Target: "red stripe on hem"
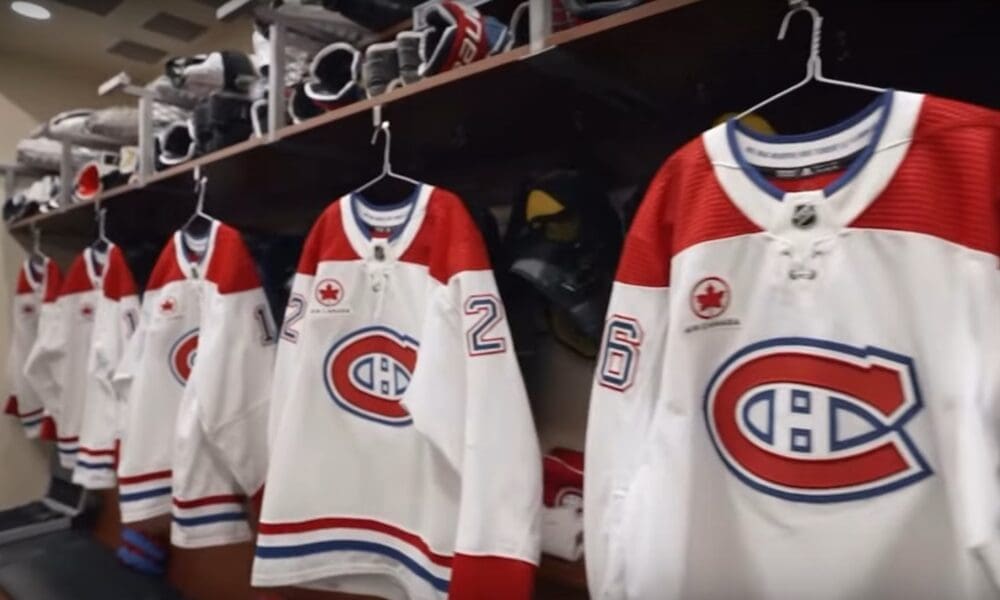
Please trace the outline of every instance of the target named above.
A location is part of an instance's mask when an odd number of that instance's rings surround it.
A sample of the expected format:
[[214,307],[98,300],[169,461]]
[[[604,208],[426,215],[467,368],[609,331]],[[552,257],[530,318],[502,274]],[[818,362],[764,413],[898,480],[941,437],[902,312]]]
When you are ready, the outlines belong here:
[[171,470],[161,471],[125,477],[118,476],[118,480],[119,484],[130,484],[139,483],[159,479],[169,478],[173,475]]
[[79,438],[79,436],[72,436],[70,437],[58,437],[57,440],[59,442],[78,442]]
[[445,567],[451,567],[452,556],[435,553],[421,537],[394,526],[374,520],[357,518],[329,517],[296,522],[280,523],[260,522],[257,533],[264,534],[292,534],[327,529],[362,529],[384,533],[407,543],[418,550],[436,564]]
[[241,503],[244,501],[244,497],[239,495],[217,495],[187,500],[182,500],[175,497],[172,499],[173,505],[182,508],[192,508],[214,504]]
[[78,448],[78,452],[86,454],[93,456],[114,456],[114,449],[94,449],[83,447],[82,446]]

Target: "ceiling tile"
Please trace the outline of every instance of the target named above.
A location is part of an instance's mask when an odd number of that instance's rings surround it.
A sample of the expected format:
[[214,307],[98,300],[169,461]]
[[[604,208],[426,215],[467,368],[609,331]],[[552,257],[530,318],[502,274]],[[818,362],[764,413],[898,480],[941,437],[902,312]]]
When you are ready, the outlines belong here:
[[58,3],[100,15],[105,16],[122,4],[124,0],[56,0]]
[[120,40],[107,49],[107,53],[118,55],[133,60],[149,64],[153,64],[165,57],[167,53],[164,50],[129,40]]
[[189,42],[201,35],[206,31],[206,27],[190,20],[169,13],[161,12],[155,15],[142,25],[144,29],[184,41]]

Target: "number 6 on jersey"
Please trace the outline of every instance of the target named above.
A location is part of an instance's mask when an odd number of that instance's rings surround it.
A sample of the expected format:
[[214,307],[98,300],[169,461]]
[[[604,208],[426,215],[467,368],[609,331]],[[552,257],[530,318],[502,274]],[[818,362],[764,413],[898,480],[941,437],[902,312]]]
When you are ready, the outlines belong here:
[[633,384],[643,333],[638,321],[634,318],[616,314],[609,317],[605,331],[605,339],[603,352],[600,361],[600,385],[604,387],[618,391],[625,391]]

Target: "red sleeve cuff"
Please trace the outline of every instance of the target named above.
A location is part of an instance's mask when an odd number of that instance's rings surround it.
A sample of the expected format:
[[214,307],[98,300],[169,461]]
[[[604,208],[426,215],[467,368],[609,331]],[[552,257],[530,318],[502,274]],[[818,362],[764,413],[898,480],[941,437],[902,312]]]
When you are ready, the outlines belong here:
[[57,428],[54,419],[50,416],[45,416],[42,421],[39,436],[41,439],[49,441],[55,441],[57,438]]
[[450,600],[530,600],[533,596],[536,566],[526,561],[492,556],[473,556],[456,554],[453,560],[449,596]]
[[4,410],[5,414],[17,416],[18,414],[18,406],[17,397],[13,394],[8,397]]

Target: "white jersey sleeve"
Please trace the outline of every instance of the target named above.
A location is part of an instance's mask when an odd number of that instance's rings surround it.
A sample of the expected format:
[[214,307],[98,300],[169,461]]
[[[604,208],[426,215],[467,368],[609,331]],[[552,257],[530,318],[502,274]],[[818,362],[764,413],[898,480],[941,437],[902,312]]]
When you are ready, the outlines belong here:
[[427,394],[413,393],[417,402],[410,407],[417,427],[426,431],[461,475],[462,484],[450,594],[454,597],[477,597],[487,589],[500,592],[502,597],[519,597],[524,589],[530,589],[540,552],[541,456],[528,400],[514,350],[502,301],[499,296],[491,269],[462,271],[451,278],[443,295],[429,313],[432,320],[420,359],[436,367],[420,373],[449,373],[448,377],[413,382],[427,386]]
[[267,468],[267,417],[277,332],[251,256],[236,230],[220,225],[215,240],[215,248],[206,274],[197,360],[183,397],[177,419],[177,436],[174,443],[173,509],[172,542],[180,547],[200,547],[241,542],[251,539],[244,503],[262,488]]
[[586,439],[584,496],[585,550],[588,585],[595,598],[616,598],[628,596],[622,588],[622,545],[632,543],[618,535],[629,502],[654,501],[629,492],[636,489],[643,449],[647,446],[654,409],[667,390],[662,390],[662,368],[668,330],[669,284],[669,228],[660,219],[658,196],[668,181],[668,174],[662,170],[654,180],[627,237],[612,292],[591,396]]
[[40,434],[43,439],[57,441],[57,448],[60,454],[71,453],[75,455],[76,441],[58,430],[59,418],[61,410],[60,399],[64,383],[62,375],[66,356],[66,340],[68,333],[67,323],[64,322],[64,311],[58,300],[61,293],[62,282],[57,286],[48,285],[40,309],[36,337],[23,365],[23,376],[26,383],[43,408],[43,417]]
[[4,412],[19,419],[26,435],[32,438],[39,437],[44,409],[41,399],[34,391],[24,375],[24,365],[36,340],[41,308],[47,289],[54,295],[60,284],[60,272],[53,261],[46,259],[41,268],[35,271],[26,260],[19,273],[15,295],[12,302],[11,336],[7,359],[8,396]]

